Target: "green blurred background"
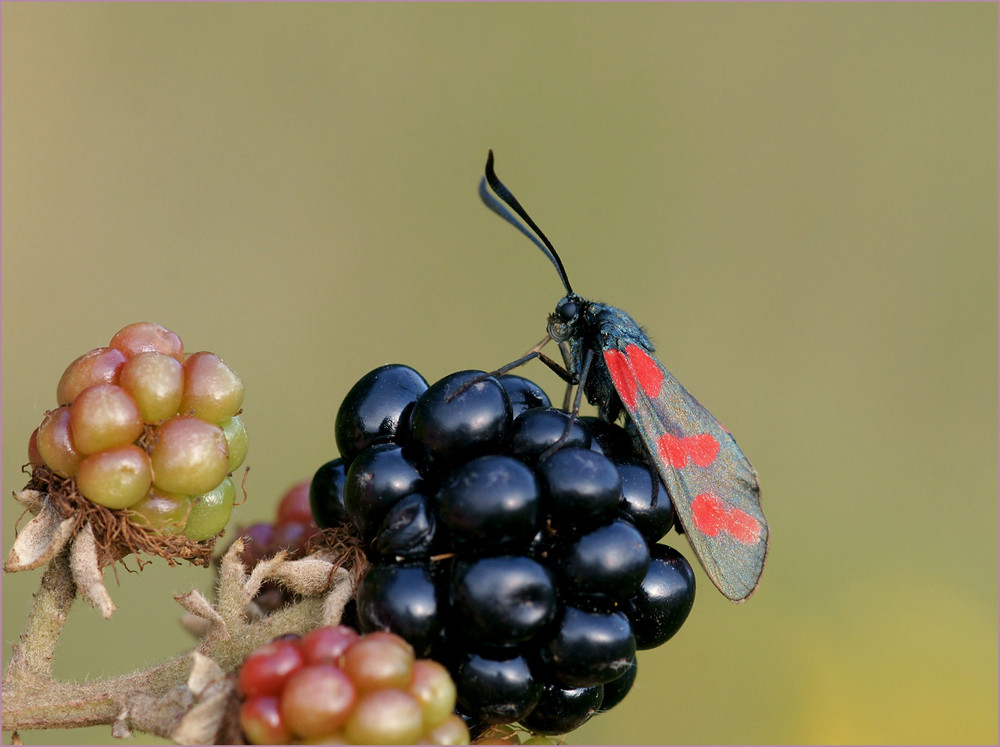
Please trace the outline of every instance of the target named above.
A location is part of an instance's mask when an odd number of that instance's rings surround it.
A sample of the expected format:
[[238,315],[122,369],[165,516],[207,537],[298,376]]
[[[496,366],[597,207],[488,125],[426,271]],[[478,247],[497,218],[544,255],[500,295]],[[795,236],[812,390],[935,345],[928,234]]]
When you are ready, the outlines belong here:
[[[497,169],[560,250],[578,292],[623,307],[647,327],[666,366],[735,432],[759,472],[773,535],[768,567],[756,597],[740,607],[723,600],[699,570],[699,597],[685,628],[665,647],[640,654],[640,678],[627,701],[569,737],[575,743],[997,743],[997,9],[995,4],[303,4],[3,4],[3,11],[3,490],[20,488],[28,435],[55,401],[55,385],[65,365],[133,320],[154,320],[178,331],[190,351],[213,349],[241,374],[247,386],[250,500],[236,514],[238,522],[269,519],[281,492],[334,456],[333,417],[346,390],[365,372],[386,362],[408,362],[432,381],[456,369],[497,367],[537,342],[562,288],[542,254],[480,204],[475,189],[489,147],[497,153]],[[80,602],[67,627],[54,670],[64,677],[98,677],[149,665],[190,647],[170,594],[212,586],[207,572],[155,562],[140,574],[106,574],[120,611],[107,623]],[[3,640],[5,664],[41,572],[3,579]],[[108,742],[103,728],[23,734],[26,742]],[[3,503],[3,553],[9,549],[20,508],[8,496]],[[526,372],[558,396],[561,384],[537,363]]]

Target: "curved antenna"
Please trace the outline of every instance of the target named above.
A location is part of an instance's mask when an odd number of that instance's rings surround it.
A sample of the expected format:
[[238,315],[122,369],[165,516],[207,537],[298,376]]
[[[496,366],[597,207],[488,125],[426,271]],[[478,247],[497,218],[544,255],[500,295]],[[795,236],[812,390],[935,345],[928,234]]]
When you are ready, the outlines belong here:
[[[573,292],[561,260],[551,243],[530,217],[507,187],[500,182],[496,175],[493,166],[494,160],[493,151],[489,150],[484,177],[480,182],[479,189],[480,197],[488,207],[517,228],[542,250],[556,268],[569,295]],[[516,218],[507,207],[514,211]],[[519,221],[518,216],[525,222]]]

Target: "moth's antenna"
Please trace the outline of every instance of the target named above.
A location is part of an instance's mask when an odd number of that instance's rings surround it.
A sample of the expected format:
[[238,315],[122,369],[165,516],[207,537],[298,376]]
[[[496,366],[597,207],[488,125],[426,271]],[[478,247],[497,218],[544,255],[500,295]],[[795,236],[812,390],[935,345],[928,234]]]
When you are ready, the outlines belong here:
[[[488,207],[517,228],[539,247],[555,266],[568,293],[573,293],[562,262],[551,243],[530,217],[507,187],[500,182],[495,173],[493,165],[494,161],[493,151],[489,149],[484,178],[480,181],[479,192],[482,200]],[[506,208],[508,207],[515,212],[517,217]]]

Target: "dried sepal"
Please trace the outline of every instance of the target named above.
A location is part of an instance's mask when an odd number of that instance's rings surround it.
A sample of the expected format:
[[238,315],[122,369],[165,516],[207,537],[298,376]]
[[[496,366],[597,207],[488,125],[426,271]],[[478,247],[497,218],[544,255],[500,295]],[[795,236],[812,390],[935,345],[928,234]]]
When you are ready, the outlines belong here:
[[41,510],[43,501],[45,494],[37,490],[31,489],[24,489],[22,490],[13,492],[12,497],[23,505],[35,515]]
[[226,707],[234,689],[234,682],[218,664],[209,657],[196,651],[191,654],[194,664],[185,686],[195,698],[195,704],[186,712],[169,736],[178,744],[213,744],[227,711]]
[[189,689],[197,696],[204,694],[210,687],[219,686],[226,678],[226,673],[215,661],[195,650],[190,656],[194,662],[186,684]]
[[18,534],[2,569],[6,572],[17,572],[36,568],[49,562],[60,553],[72,537],[74,526],[74,519],[65,519],[48,500],[43,500],[36,504],[38,509],[37,514]]
[[[328,555],[320,553],[298,560],[288,560],[284,553],[262,561],[249,574],[240,557],[243,544],[238,538],[220,561],[215,605],[196,590],[174,597],[188,613],[186,627],[204,631],[199,651],[209,656],[225,669],[234,669],[253,649],[278,635],[289,633],[305,633],[318,626],[339,623],[346,602],[354,595],[355,585],[352,569],[337,566]],[[253,598],[265,581],[277,581],[296,593],[296,598],[289,604],[266,615],[254,610]]]
[[274,557],[262,560],[254,567],[246,584],[245,592],[252,599],[265,581],[273,581],[279,583],[291,591],[303,595],[313,595],[322,593],[329,588],[334,567],[333,563],[328,559],[315,555],[296,560],[288,560],[284,553],[280,553]]
[[327,626],[339,624],[342,620],[345,607],[353,597],[355,588],[351,574],[345,568],[336,568],[332,582],[323,602],[321,625]]
[[189,628],[195,625],[195,621],[201,621],[196,626],[203,631],[200,635],[206,635],[211,632],[221,637],[228,637],[229,633],[224,619],[208,599],[197,590],[193,590],[183,594],[175,595],[175,599],[189,614],[184,617],[190,620],[184,625]]
[[110,618],[116,608],[103,582],[103,572],[98,556],[98,547],[91,524],[87,523],[77,535],[73,543],[70,555],[70,565],[74,581],[83,597],[94,607],[98,609],[105,619]]

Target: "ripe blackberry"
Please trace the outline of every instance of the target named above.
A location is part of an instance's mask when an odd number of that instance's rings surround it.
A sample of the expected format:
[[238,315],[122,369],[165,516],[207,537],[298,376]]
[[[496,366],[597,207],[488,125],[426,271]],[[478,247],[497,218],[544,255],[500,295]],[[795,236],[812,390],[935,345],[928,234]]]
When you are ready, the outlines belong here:
[[366,542],[371,542],[390,509],[405,496],[419,492],[423,487],[423,479],[417,467],[404,455],[402,447],[392,442],[374,443],[358,455],[351,464],[346,476],[344,491],[344,501],[347,514],[359,533]]
[[442,549],[438,537],[438,522],[428,497],[419,493],[412,493],[402,499],[391,508],[379,528],[375,544],[375,550],[379,558],[396,559],[400,561],[429,559],[437,550]]
[[326,463],[317,470],[310,483],[309,494],[310,507],[316,524],[322,529],[334,527],[348,520],[344,494],[346,479],[347,462],[340,457]]
[[[534,466],[539,458],[560,440],[562,448],[570,447],[591,448],[592,440],[589,430],[577,419],[571,425],[569,414],[559,409],[548,407],[539,407],[525,410],[514,420],[507,448],[510,454]],[[567,424],[571,428],[566,435]]]
[[441,467],[458,464],[480,455],[490,453],[497,442],[502,441],[511,425],[511,405],[506,391],[496,378],[486,376],[482,371],[464,371],[449,375],[433,385],[417,399],[410,420],[410,435],[426,462]]
[[511,457],[499,455],[487,455],[470,460],[454,471],[437,493],[437,508],[450,535],[455,550],[472,554],[485,554],[526,547],[536,532],[538,523],[540,495],[538,483],[532,471],[521,462]]
[[535,383],[526,378],[511,374],[507,374],[499,377],[498,381],[507,393],[511,406],[512,418],[516,419],[521,413],[531,409],[548,408],[551,403],[545,392]]
[[522,719],[523,726],[538,734],[549,735],[562,735],[577,728],[587,721],[600,709],[604,696],[604,687],[600,685],[590,687],[565,689],[551,684],[544,687],[538,704],[526,718]]
[[648,464],[631,459],[615,461],[622,483],[622,501],[619,507],[620,515],[638,529],[649,544],[657,543],[675,523],[675,513],[667,491],[655,470]]
[[422,657],[429,655],[439,642],[442,631],[443,618],[439,587],[429,564],[374,564],[366,573],[356,594],[358,623],[362,632],[371,632],[379,630],[392,630],[406,639]]
[[638,669],[638,663],[636,658],[622,675],[603,685],[603,699],[601,704],[597,711],[599,713],[606,712],[621,702],[631,689],[635,681]]
[[245,659],[237,675],[241,700],[237,717],[244,737],[251,744],[311,743],[352,744],[469,744],[469,731],[454,712],[457,691],[447,670],[435,661],[417,658],[409,644],[394,634],[376,633],[359,637],[356,632],[343,626],[330,626],[312,630],[304,636],[282,636],[258,648]]
[[418,397],[428,389],[427,383],[414,369],[401,365],[385,365],[367,374],[352,387],[338,412],[335,427],[335,438],[338,449],[344,459],[350,461],[380,438],[395,436],[402,421],[404,425]]
[[550,571],[536,561],[522,555],[502,555],[455,561],[450,584],[452,621],[457,624],[462,636],[488,646],[504,646],[515,645],[528,641],[548,626],[556,615],[557,605],[555,580]]
[[637,592],[626,601],[623,608],[632,626],[638,650],[658,647],[667,641],[681,628],[693,605],[695,590],[695,578],[692,568],[680,553],[667,545],[654,545],[651,552],[652,558],[647,572]]
[[[693,602],[693,584],[685,586],[681,554],[657,543],[675,520],[669,497],[623,428],[591,418],[575,418],[553,406],[538,386],[520,376],[491,377],[475,370],[450,374],[422,391],[395,392],[372,384],[389,375],[411,382],[423,381],[411,368],[396,366],[372,371],[353,388],[339,410],[336,423],[370,423],[356,429],[359,447],[320,467],[312,483],[312,511],[322,522],[349,522],[362,537],[371,565],[357,592],[357,620],[360,631],[391,631],[405,637],[422,656],[438,656],[454,677],[462,717],[475,726],[518,723],[541,734],[562,734],[623,699],[635,677],[635,651],[675,633]],[[382,430],[356,408],[387,414]]]
[[[67,365],[56,387],[57,408],[47,413],[28,443],[34,485],[59,502],[62,513],[95,513],[94,527],[104,527],[109,542],[125,542],[130,548],[164,555],[163,535],[199,542],[215,537],[229,521],[236,490],[230,475],[242,464],[247,452],[246,431],[240,417],[244,396],[243,382],[216,354],[208,352],[185,353],[179,336],[154,322],[139,322],[118,330],[107,346],[95,348]],[[103,515],[93,504],[124,513]],[[149,529],[161,537],[146,536]]]

